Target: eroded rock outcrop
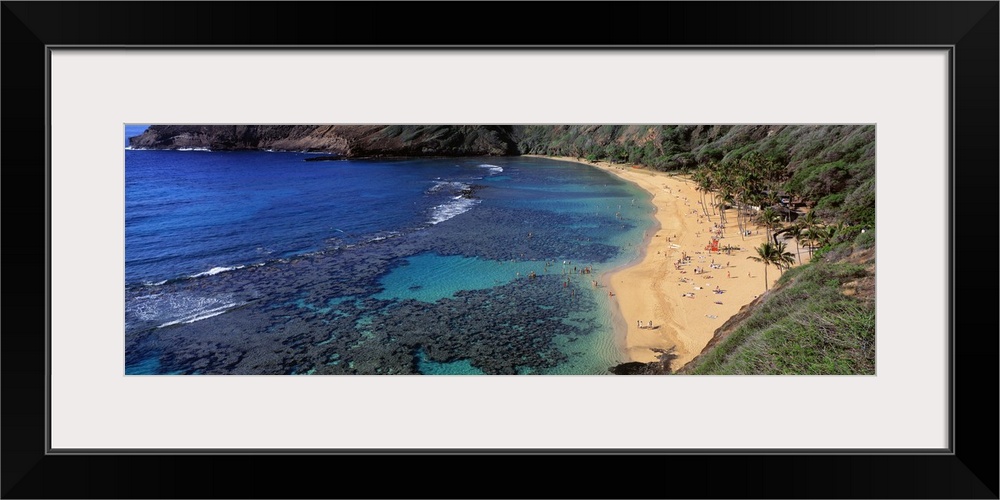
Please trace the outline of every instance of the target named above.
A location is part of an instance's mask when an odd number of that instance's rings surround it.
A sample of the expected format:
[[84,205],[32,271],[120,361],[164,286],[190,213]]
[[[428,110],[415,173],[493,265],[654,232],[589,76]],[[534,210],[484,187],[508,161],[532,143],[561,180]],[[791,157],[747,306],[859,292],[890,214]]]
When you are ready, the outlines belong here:
[[516,143],[511,136],[511,127],[479,125],[211,125],[152,125],[143,134],[128,139],[132,148],[161,149],[205,148],[213,150],[270,150],[324,152],[346,157],[387,156],[491,156],[519,154]]

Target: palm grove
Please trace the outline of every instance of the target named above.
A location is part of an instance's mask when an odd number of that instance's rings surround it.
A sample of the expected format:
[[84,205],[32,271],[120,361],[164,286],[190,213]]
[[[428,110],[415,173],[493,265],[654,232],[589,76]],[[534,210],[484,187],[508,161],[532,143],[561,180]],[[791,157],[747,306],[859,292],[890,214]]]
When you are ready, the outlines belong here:
[[[871,125],[753,126],[713,126],[577,125],[573,126],[530,126],[521,131],[519,148],[526,153],[568,156],[640,165],[650,169],[688,175],[700,192],[703,215],[730,228],[732,221],[743,239],[751,229],[765,232],[766,238],[748,258],[765,264],[765,294],[717,330],[707,349],[682,368],[654,363],[642,370],[647,373],[739,374],[873,374],[875,370],[875,127]],[[781,276],[773,288],[768,290],[768,271],[773,266]],[[785,241],[796,240],[796,253],[789,251]],[[810,262],[795,267],[806,251]],[[731,242],[736,235],[723,235]],[[720,250],[733,250],[731,244]]]
[[[727,210],[734,209],[736,214],[736,225],[742,239],[750,233],[750,223],[765,230],[767,240],[755,248],[756,254],[747,258],[765,264],[765,290],[768,284],[767,269],[773,265],[780,273],[797,262],[801,265],[801,256],[788,251],[785,243],[779,240],[780,235],[796,240],[798,253],[804,245],[812,258],[813,248],[824,248],[831,244],[839,233],[845,230],[843,223],[834,226],[822,223],[813,209],[800,218],[790,207],[792,199],[800,198],[801,194],[793,192],[780,193],[785,167],[778,159],[755,152],[750,152],[739,158],[728,162],[710,161],[693,170],[691,176],[700,194],[703,214],[711,221],[713,216],[718,216],[723,229],[728,222]],[[796,221],[791,223],[794,214]]]

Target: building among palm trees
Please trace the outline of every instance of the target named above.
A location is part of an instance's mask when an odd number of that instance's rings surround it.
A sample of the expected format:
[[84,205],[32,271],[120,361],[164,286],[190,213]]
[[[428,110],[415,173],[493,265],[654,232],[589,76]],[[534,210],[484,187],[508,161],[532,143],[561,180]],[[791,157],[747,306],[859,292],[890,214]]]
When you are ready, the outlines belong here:
[[775,211],[780,215],[782,221],[789,222],[794,222],[797,218],[803,214],[794,208],[784,205],[774,206]]

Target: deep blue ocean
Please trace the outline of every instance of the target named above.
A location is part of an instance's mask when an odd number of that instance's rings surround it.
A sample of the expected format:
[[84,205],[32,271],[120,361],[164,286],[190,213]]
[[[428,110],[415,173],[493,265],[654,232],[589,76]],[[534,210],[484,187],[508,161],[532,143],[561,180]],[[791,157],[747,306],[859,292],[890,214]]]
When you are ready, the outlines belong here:
[[602,374],[625,358],[616,339],[607,289],[598,282],[602,273],[633,260],[653,222],[648,194],[596,168],[571,162],[525,157],[444,158],[308,161],[310,153],[125,150],[125,348],[126,374]]

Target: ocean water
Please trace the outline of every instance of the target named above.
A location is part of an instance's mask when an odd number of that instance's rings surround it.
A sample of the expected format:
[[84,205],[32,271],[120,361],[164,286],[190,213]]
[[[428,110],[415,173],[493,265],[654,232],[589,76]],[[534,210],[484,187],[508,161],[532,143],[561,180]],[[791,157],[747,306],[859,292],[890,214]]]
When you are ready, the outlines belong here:
[[625,358],[616,341],[607,289],[592,284],[604,272],[635,259],[652,219],[648,193],[590,166],[541,158],[509,157],[305,161],[310,153],[125,150],[125,374],[602,374]]

